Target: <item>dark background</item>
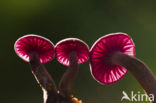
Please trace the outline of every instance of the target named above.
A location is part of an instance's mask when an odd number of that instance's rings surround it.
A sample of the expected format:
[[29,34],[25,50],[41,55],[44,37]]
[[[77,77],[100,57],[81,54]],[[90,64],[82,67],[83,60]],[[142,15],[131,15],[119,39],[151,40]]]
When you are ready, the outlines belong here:
[[[133,39],[135,43],[136,47],[136,56],[147,64],[151,69],[154,74],[156,74],[156,47],[155,49],[156,41],[156,1],[148,0],[148,2],[141,0],[74,0],[4,0],[0,2],[0,62],[1,66],[0,71],[0,103],[42,103],[42,92],[40,88],[32,74],[28,63],[24,61],[17,56],[14,51],[14,44],[17,39],[22,36],[30,33],[41,35],[51,40],[55,44],[62,39],[70,37],[76,37],[84,41],[91,47],[94,42],[100,37],[110,33],[120,32],[124,32],[129,34]],[[109,85],[102,85],[96,82],[93,78],[90,73],[89,62],[84,63],[86,64],[80,65],[79,71],[80,70],[78,78],[74,84],[73,91],[75,96],[83,100],[83,103],[121,103],[122,92],[124,89],[129,95],[132,90],[136,93],[139,91],[144,92],[133,76],[129,73],[121,80],[115,84]],[[57,84],[58,84],[61,77],[67,67],[63,66],[55,59],[54,60],[46,64],[45,65]]]

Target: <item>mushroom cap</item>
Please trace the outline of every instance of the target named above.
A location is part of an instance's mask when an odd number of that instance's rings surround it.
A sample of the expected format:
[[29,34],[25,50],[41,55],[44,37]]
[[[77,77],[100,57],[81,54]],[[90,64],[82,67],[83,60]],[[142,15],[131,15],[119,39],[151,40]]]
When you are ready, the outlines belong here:
[[56,44],[56,48],[55,49],[56,53],[56,57],[59,62],[64,65],[69,66],[70,62],[69,61],[69,54],[72,52],[76,52],[78,61],[78,64],[81,64],[85,62],[89,59],[89,48],[86,43],[79,39],[75,38],[69,38],[62,40]]
[[95,80],[102,84],[110,84],[114,83],[118,81],[124,77],[125,74],[126,76],[127,70],[125,68],[119,65],[111,64],[108,63],[108,59],[106,58],[111,54],[109,53],[117,52],[121,52],[128,55],[133,56],[135,56],[135,47],[133,42],[131,38],[131,37],[124,33],[114,33],[102,37],[95,42],[90,51],[90,67],[91,73]]
[[32,34],[28,34],[30,35],[26,35],[18,39],[15,43],[14,48],[17,55],[24,60],[24,61],[29,62],[29,54],[32,52],[37,52],[39,54],[41,63],[46,63],[50,61],[54,58],[54,54],[55,52],[53,43],[49,40],[41,36],[36,35]]

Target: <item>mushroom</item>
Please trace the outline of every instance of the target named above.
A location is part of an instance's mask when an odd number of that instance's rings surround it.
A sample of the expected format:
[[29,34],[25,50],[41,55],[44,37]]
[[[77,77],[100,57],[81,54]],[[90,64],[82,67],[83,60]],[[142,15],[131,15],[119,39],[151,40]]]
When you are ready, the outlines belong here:
[[69,38],[67,39],[62,40],[56,44],[55,53],[56,51],[56,57],[58,61],[64,65],[69,66],[69,67],[66,71],[62,77],[60,82],[59,84],[60,94],[64,96],[68,96],[70,98],[72,93],[71,92],[72,85],[76,78],[78,73],[78,64],[81,64],[85,62],[89,59],[89,49],[86,43],[81,40],[76,38]]
[[71,65],[70,64],[70,59],[69,61],[70,57],[69,59],[70,54],[72,54],[76,53],[74,54],[78,56],[76,56],[78,61],[78,64],[81,64],[85,62],[89,59],[89,48],[86,43],[79,39],[75,38],[69,38],[62,40],[56,44],[56,50],[55,48],[56,52],[56,57],[59,62],[67,66]]
[[53,43],[49,40],[43,37],[36,35],[31,34],[22,37],[17,40],[14,46],[15,51],[19,57],[23,59],[25,61],[30,63],[31,68],[32,72],[34,75],[36,79],[40,85],[43,91],[44,95],[44,103],[55,103],[57,95],[57,91],[56,86],[52,78],[47,71],[43,64],[44,63],[46,63],[50,61],[54,58],[54,54],[55,52]]
[[40,56],[40,59],[41,63],[46,63],[50,61],[54,58],[54,47],[53,43],[49,40],[43,37],[37,35],[31,34],[24,36],[18,39],[15,44],[14,47],[15,51],[19,57],[23,59],[24,61],[29,62],[29,57],[30,53],[35,52]]
[[148,67],[140,60],[134,57],[135,55],[135,47],[131,37],[124,33],[114,33],[102,37],[95,42],[90,51],[90,61],[91,73],[95,80],[102,84],[111,84],[116,82],[123,78],[126,74],[128,69],[131,73],[138,81],[143,88],[147,93],[149,96],[149,94],[153,94],[156,95],[156,80],[154,76]]

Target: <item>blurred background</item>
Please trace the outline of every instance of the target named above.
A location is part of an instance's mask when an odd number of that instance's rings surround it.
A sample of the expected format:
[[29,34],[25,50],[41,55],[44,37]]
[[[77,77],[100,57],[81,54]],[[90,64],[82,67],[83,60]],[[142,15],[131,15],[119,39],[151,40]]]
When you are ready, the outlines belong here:
[[[94,42],[100,37],[110,33],[120,32],[124,32],[129,34],[133,39],[135,43],[136,47],[136,56],[147,64],[151,68],[152,72],[156,75],[156,49],[154,45],[156,44],[156,1],[152,0],[145,1],[129,0],[1,0],[0,3],[0,60],[1,65],[0,74],[0,99],[1,103],[42,103],[42,92],[34,77],[33,76],[29,67],[29,64],[20,59],[14,52],[14,44],[17,39],[22,36],[30,33],[41,35],[48,38],[55,44],[59,41],[65,38],[71,37],[75,37],[81,39],[87,43],[91,47]],[[93,78],[90,73],[89,62],[88,62],[80,66],[79,71],[80,69],[79,75],[77,79],[74,84],[73,89],[74,95],[83,101],[83,103],[121,103],[122,92],[123,90],[129,94],[133,90],[136,94],[139,90],[142,94],[144,92],[133,76],[129,73],[121,80],[115,84],[109,85],[102,85],[96,82]],[[67,67],[64,66],[55,59],[54,60],[46,64],[45,65],[49,72],[52,76],[57,84],[58,84],[61,77]],[[132,103],[125,100],[123,103]]]

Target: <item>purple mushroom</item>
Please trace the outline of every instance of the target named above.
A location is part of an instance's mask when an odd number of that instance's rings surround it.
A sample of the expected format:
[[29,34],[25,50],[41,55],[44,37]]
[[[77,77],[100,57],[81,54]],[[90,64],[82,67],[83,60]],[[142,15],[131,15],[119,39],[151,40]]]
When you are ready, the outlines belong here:
[[59,62],[67,66],[69,66],[69,67],[66,71],[62,77],[60,82],[59,84],[60,94],[62,95],[66,95],[71,96],[72,93],[71,92],[72,85],[76,78],[78,74],[78,64],[81,64],[85,62],[89,59],[89,49],[86,43],[81,40],[80,40],[76,38],[69,38],[67,39],[61,40],[61,41],[57,43],[55,50],[56,54],[56,58],[57,58]]
[[36,35],[34,35],[30,34],[32,35],[27,35],[22,37],[17,40],[14,46],[15,51],[19,57],[21,57],[24,61],[29,62],[29,63],[31,67],[32,72],[35,77],[37,81],[40,85],[43,91],[44,97],[44,103],[56,103],[58,96],[58,95],[55,83],[54,81],[47,71],[43,64],[44,63],[46,63],[50,61],[54,58],[54,54],[55,52],[53,43],[49,40],[43,37]]
[[135,48],[134,44],[132,40],[127,34],[120,33],[116,33],[114,34],[110,34],[106,36],[101,37],[100,39],[95,42],[90,51],[91,56],[90,60],[91,72],[94,78],[98,81],[103,84],[111,84],[118,81],[124,77],[125,74],[126,76],[127,70],[125,68],[117,64],[111,64],[108,60],[109,57],[115,52],[120,52],[131,56],[135,56]]
[[70,64],[69,57],[70,53],[74,52],[77,54],[75,54],[78,60],[78,64],[81,64],[85,62],[89,59],[89,49],[87,45],[82,40],[75,38],[70,38],[62,40],[56,44],[56,50],[55,48],[56,52],[56,57],[60,63],[65,64],[63,65],[69,66]]
[[49,40],[43,37],[37,35],[29,34],[31,35],[27,35],[22,37],[17,40],[14,46],[15,51],[19,57],[26,61],[27,62],[29,62],[29,57],[30,53],[35,52],[40,56],[40,59],[41,63],[46,63],[50,61],[54,58],[54,47],[53,43]]
[[156,99],[151,97],[151,94],[156,95],[156,79],[149,68],[140,60],[134,57],[135,55],[135,50],[134,44],[131,38],[127,34],[123,33],[113,33],[115,34],[110,34],[102,37],[98,40],[95,42],[90,51],[90,62],[91,72],[95,80],[96,80],[102,84],[111,84],[116,82],[120,80],[127,72],[127,70],[134,76],[149,96],[151,98],[153,99],[153,103],[155,103]]

